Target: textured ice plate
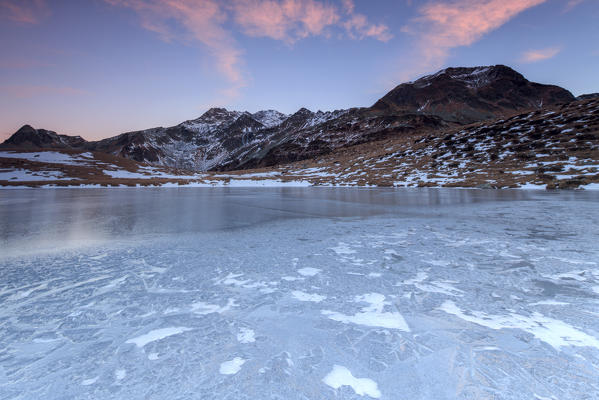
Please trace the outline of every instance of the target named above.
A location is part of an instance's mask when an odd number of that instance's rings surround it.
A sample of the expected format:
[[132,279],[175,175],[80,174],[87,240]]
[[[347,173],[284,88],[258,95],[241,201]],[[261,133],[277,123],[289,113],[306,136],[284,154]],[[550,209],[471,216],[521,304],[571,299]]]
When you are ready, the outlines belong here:
[[274,190],[179,190],[101,191],[12,191],[0,200],[0,231],[4,252],[0,260],[0,399],[496,399],[599,399],[599,193],[534,193],[455,190]]

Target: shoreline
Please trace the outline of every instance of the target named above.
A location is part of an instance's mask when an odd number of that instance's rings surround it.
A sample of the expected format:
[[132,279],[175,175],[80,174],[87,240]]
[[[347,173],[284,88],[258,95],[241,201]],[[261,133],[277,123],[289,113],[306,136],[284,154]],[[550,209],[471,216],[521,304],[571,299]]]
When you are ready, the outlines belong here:
[[312,184],[306,181],[291,181],[287,182],[275,181],[252,181],[256,183],[248,184],[247,179],[233,184],[220,182],[216,183],[194,182],[181,184],[174,182],[168,182],[161,184],[128,184],[118,183],[69,185],[51,184],[36,185],[34,186],[26,184],[8,185],[4,185],[0,184],[0,190],[33,189],[154,189],[193,188],[213,189],[234,188],[274,189],[285,188],[328,188],[377,189],[399,190],[397,189],[443,189],[466,190],[494,190],[492,191],[515,190],[564,191],[564,192],[581,191],[599,191],[599,184],[593,183],[576,188],[568,189],[552,188],[548,189],[545,185],[527,184],[517,187],[487,187],[465,186],[393,186],[359,185]]

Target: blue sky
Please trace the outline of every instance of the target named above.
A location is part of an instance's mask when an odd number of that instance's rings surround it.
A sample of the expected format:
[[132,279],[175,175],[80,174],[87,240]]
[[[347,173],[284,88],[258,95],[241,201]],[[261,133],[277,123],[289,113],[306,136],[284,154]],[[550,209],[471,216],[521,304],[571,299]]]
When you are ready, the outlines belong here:
[[325,110],[370,105],[396,85],[448,66],[508,64],[533,81],[558,84],[577,94],[599,91],[599,1],[587,0],[253,0],[0,0],[0,139],[4,139],[24,124],[90,139],[112,136],[125,131],[176,124],[184,120],[195,118],[212,106],[251,111],[270,108],[291,114],[301,107]]

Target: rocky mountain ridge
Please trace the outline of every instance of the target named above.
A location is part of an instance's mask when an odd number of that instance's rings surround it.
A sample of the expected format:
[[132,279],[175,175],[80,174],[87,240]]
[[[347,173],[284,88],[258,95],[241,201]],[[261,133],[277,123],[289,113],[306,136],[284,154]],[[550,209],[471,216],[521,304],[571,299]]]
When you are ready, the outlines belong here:
[[272,167],[226,172],[190,173],[185,171],[153,166],[100,152],[81,151],[63,148],[59,150],[0,151],[0,187],[45,186],[165,186],[300,186],[455,187],[551,189],[599,189],[599,99],[577,101],[490,121],[465,126],[406,135],[397,135],[381,140],[366,142],[313,158]]
[[2,148],[66,148],[102,152],[140,162],[195,171],[220,170],[233,170],[272,166],[321,156],[346,147],[393,137],[450,128],[575,100],[571,93],[559,87],[530,82],[511,68],[500,65],[488,67],[462,68],[449,68],[410,83],[399,85],[371,107],[325,112],[313,112],[304,108],[289,116],[270,109],[254,113],[234,111],[218,108],[211,109],[198,118],[167,128],[161,127],[126,133],[99,141],[91,142],[25,126],[3,144]]
[[591,93],[587,94],[583,94],[577,97],[577,100],[586,100],[595,99],[599,98],[599,93]]

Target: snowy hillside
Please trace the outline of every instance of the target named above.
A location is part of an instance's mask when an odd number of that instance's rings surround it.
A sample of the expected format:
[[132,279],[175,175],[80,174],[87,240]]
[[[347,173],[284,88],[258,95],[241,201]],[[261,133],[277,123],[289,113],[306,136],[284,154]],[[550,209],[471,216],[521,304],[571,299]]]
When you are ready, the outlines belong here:
[[[313,185],[317,186],[450,187],[561,189],[599,189],[599,98],[574,102],[558,108],[531,112],[492,122],[439,132],[434,131],[365,143],[336,151],[309,161],[299,161],[271,167],[236,171],[195,173],[143,164],[97,152],[52,151],[48,152],[0,152],[0,185],[20,186],[101,184],[134,186],[138,185],[257,186]],[[247,144],[246,149],[259,148],[263,142],[257,140]],[[299,142],[303,139],[300,133],[293,139]],[[368,130],[361,126],[357,131],[362,134]],[[347,134],[338,139],[347,140]]]
[[290,141],[307,131],[313,132],[319,126],[346,113],[348,111],[326,112],[312,112],[304,108],[289,116],[273,110],[262,111],[252,114],[248,112],[230,111],[223,108],[213,108],[197,119],[186,121],[176,126],[168,128],[157,128],[136,132],[132,132],[90,144],[89,148],[142,162],[158,165],[196,171],[227,169],[236,169],[253,159],[260,158],[264,148]]
[[549,189],[599,188],[599,99],[574,102],[552,110],[548,109],[517,115],[508,119],[451,130],[364,144],[321,158],[317,162],[296,164],[287,168],[295,174],[318,177],[323,184],[337,184],[411,187],[434,186],[467,187],[523,187]]

